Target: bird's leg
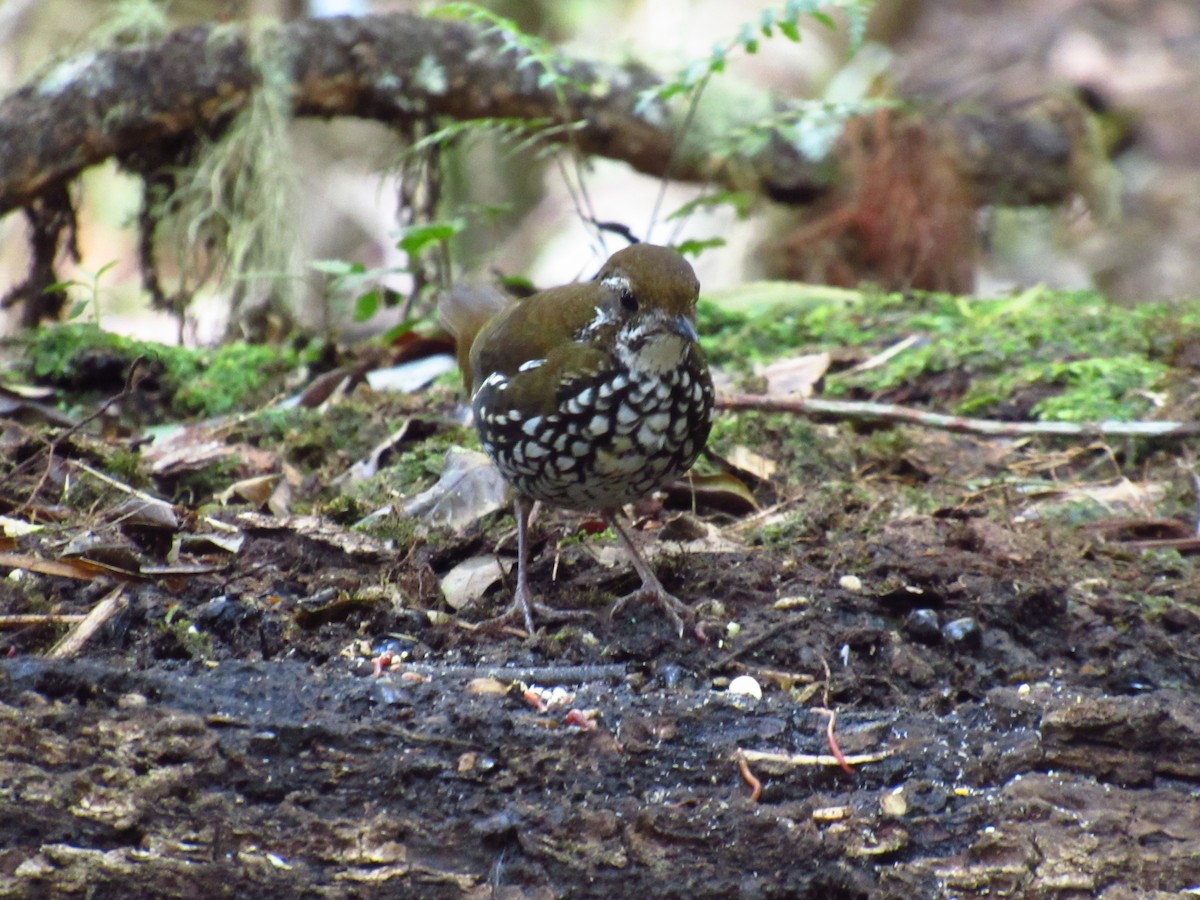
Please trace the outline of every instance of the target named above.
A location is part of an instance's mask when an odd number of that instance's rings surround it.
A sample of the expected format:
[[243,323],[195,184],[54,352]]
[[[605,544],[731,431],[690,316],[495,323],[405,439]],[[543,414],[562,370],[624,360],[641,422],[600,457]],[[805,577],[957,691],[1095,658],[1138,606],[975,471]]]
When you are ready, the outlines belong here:
[[542,617],[549,620],[559,620],[580,618],[588,614],[583,611],[557,609],[538,602],[533,596],[528,585],[528,561],[529,555],[528,536],[529,524],[534,506],[534,500],[518,495],[514,503],[514,513],[517,524],[518,553],[517,583],[512,603],[498,616],[481,624],[488,626],[505,624],[522,616],[527,633],[532,636],[535,632],[533,615],[536,611]]
[[679,637],[683,635],[685,620],[694,619],[694,612],[692,608],[672,595],[667,591],[644,559],[630,536],[618,520],[615,511],[604,511],[603,518],[616,534],[620,542],[630,557],[635,570],[642,579],[642,584],[639,589],[618,599],[612,608],[609,616],[614,616],[628,603],[632,601],[653,602],[658,604],[675,627]]

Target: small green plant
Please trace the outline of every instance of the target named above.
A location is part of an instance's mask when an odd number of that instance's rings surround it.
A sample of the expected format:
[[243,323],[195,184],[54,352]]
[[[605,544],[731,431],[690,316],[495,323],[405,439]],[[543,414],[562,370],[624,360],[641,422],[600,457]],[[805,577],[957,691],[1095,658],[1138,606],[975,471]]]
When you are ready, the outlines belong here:
[[87,281],[70,280],[50,285],[44,289],[45,293],[67,292],[74,288],[81,289],[81,295],[74,300],[67,313],[67,319],[73,321],[79,319],[90,305],[94,323],[98,327],[100,323],[100,279],[118,263],[114,259],[89,275]]
[[[409,258],[405,266],[368,268],[362,263],[333,260],[315,261],[309,264],[315,270],[331,277],[331,291],[341,295],[354,298],[354,318],[358,323],[372,318],[380,309],[396,305],[396,301],[383,285],[384,279],[399,274],[412,274],[416,271],[421,253],[431,246],[439,247],[445,252],[448,242],[466,227],[466,221],[462,217],[442,222],[431,222],[410,226],[401,230],[396,245]],[[414,322],[405,315],[405,320],[390,330],[383,338],[385,342],[393,339],[397,334],[411,330]]]
[[537,73],[537,85],[539,89],[552,89],[562,101],[565,89],[586,90],[587,85],[571,76],[572,60],[557,52],[554,47],[541,38],[522,32],[515,22],[472,2],[450,2],[434,7],[427,14],[433,16],[468,21],[480,27],[484,34],[497,36],[501,43],[500,53],[514,55],[516,70],[534,69]]

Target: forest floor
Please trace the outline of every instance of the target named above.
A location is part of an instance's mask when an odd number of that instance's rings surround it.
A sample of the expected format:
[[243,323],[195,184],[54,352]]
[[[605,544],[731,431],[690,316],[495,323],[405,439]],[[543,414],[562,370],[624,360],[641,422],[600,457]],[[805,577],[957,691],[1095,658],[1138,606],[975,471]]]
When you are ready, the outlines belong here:
[[[579,621],[542,623],[536,634],[479,626],[511,597],[512,520],[482,488],[465,490],[469,510],[446,511],[437,481],[471,437],[449,383],[403,395],[376,393],[350,364],[345,393],[304,390],[300,403],[194,420],[158,433],[171,367],[125,391],[130,356],[105,347],[54,389],[76,405],[66,421],[31,390],[4,393],[0,622],[0,896],[811,897],[1165,897],[1200,888],[1200,618],[1193,464],[1180,440],[988,437],[754,412],[721,413],[705,480],[634,509],[637,531],[667,587],[697,609],[697,622],[680,638],[654,609],[607,610],[637,579],[589,516],[543,509],[535,526],[532,589],[553,605],[587,612]],[[942,369],[870,398],[953,409],[970,377]],[[1179,331],[1175,412],[1190,416],[1197,395],[1190,332]],[[105,407],[81,400],[85,389],[121,399]]]

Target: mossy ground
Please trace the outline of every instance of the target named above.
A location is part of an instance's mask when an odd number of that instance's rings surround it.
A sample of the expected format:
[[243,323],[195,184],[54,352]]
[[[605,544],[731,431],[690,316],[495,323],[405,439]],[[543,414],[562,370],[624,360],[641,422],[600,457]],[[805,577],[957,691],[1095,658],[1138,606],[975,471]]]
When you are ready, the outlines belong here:
[[[1168,891],[1197,884],[1194,715],[1200,606],[1193,550],[1133,546],[1120,529],[1190,529],[1197,504],[1186,447],[1170,442],[1006,440],[752,412],[719,414],[710,446],[721,457],[745,447],[779,466],[753,486],[759,512],[706,514],[708,541],[681,549],[656,537],[687,522],[688,501],[640,504],[636,516],[659,576],[700,618],[682,640],[656,610],[634,605],[610,619],[612,599],[638,586],[628,566],[601,563],[611,538],[588,533],[579,514],[545,509],[534,527],[531,588],[546,603],[587,613],[581,621],[547,623],[533,639],[478,625],[511,597],[511,577],[460,611],[449,610],[439,583],[462,560],[512,555],[512,516],[496,512],[456,535],[384,512],[433,483],[450,446],[475,444],[459,416],[461,396],[445,383],[413,395],[381,395],[361,385],[314,410],[271,403],[316,375],[294,352],[230,357],[228,392],[201,416],[176,380],[214,355],[166,352],[80,330],[38,339],[24,378],[39,372],[77,416],[122,389],[130,358],[155,353],[159,383],[111,423],[94,422],[59,443],[53,465],[38,455],[52,429],[11,428],[0,491],[9,518],[37,519],[43,530],[7,541],[21,554],[56,560],[77,536],[170,570],[177,549],[196,571],[128,580],[125,609],[89,640],[76,667],[38,669],[66,626],[55,621],[0,633],[0,723],[10,764],[37,790],[0,791],[7,826],[0,886],[18,896],[61,881],[61,847],[108,866],[136,859],[138,884],[168,888],[176,862],[255,896],[294,896],[354,879],[384,879],[417,897],[491,894],[494,879],[549,894],[657,896],[682,883],[690,896],[929,896],[963,866],[961,896],[996,895],[1020,878],[1050,885],[1042,860],[1066,846],[1107,848],[1070,864],[1094,885],[1126,875]],[[841,293],[766,311],[730,304],[718,329],[707,312],[704,333],[713,360],[741,375],[751,362],[827,347],[839,350],[823,391],[999,415],[1063,415],[1044,402],[1078,403],[1078,413],[1189,417],[1197,401],[1193,312],[1122,311],[1085,295],[1035,295],[990,302]],[[598,712],[594,731],[579,731],[517,698],[476,693],[466,677],[513,665],[574,672],[578,708]],[[16,569],[0,583],[4,614],[85,614],[113,589],[105,576],[89,581]],[[126,522],[128,493],[72,467],[73,460],[173,502],[182,533],[210,533],[209,516],[243,538],[236,552],[153,541]],[[825,722],[811,707],[836,709],[843,751],[890,754],[856,768],[751,766],[765,788],[755,803],[734,762],[739,747],[826,754]],[[141,429],[164,420],[238,453],[181,477],[149,466]],[[218,499],[250,461],[292,481],[290,518],[274,518],[247,501]],[[1148,844],[1109,827],[1124,801],[1141,816],[1160,803],[1163,825]],[[874,371],[851,373],[850,365],[916,333],[926,341]],[[338,478],[409,423],[372,476],[352,485]],[[382,650],[432,672],[358,679]],[[761,703],[743,708],[725,690],[735,674],[752,674],[766,691]],[[908,619],[919,610],[940,629],[918,638]],[[1000,840],[1045,854],[992,854]],[[905,797],[908,813],[883,812],[883,798]],[[951,639],[948,624],[966,621],[975,638]],[[178,785],[142,787],[147,770]],[[110,748],[93,737],[121,732]]]
[[1091,292],[1055,292],[1039,287],[1003,298],[983,300],[938,294],[885,294],[871,291],[809,294],[797,287],[789,297],[782,289],[760,297],[750,290],[742,300],[735,292],[701,307],[703,343],[712,360],[738,368],[792,354],[833,349],[844,363],[853,347],[862,360],[906,339],[917,338],[915,345],[868,371],[833,370],[823,382],[826,396],[886,399],[922,395],[933,381],[951,388],[936,395],[941,411],[985,417],[1071,421],[1130,420],[1149,416],[1187,396],[1189,381],[1174,368],[1177,362],[1200,354],[1200,301],[1120,307]]

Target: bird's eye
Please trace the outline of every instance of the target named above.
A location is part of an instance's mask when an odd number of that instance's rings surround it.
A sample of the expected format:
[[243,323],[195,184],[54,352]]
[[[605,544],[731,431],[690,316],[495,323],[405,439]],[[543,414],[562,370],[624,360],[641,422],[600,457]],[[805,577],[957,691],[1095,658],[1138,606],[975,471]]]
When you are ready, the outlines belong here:
[[622,305],[628,312],[633,313],[637,312],[639,305],[637,299],[630,290],[623,290],[620,294],[620,301]]

